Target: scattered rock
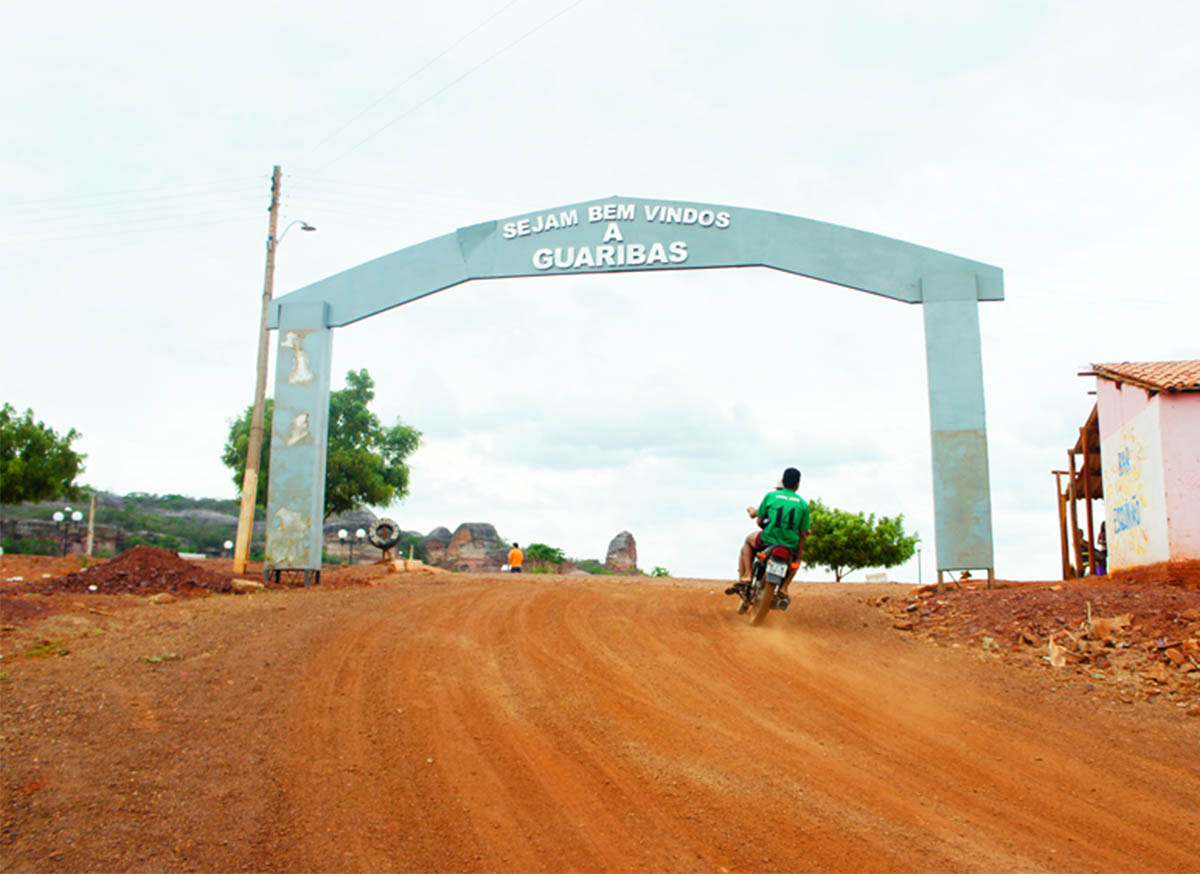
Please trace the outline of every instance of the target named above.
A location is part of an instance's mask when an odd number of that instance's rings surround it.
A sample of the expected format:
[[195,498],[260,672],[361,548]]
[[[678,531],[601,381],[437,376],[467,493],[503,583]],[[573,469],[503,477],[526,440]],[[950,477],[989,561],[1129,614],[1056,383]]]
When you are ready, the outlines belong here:
[[263,583],[246,579],[235,579],[232,583],[232,589],[235,593],[242,594],[250,594],[265,591],[266,587]]
[[1161,684],[1166,684],[1169,676],[1167,667],[1162,663],[1156,662],[1141,672],[1141,676],[1145,679]]
[[1114,640],[1116,634],[1129,628],[1132,620],[1132,614],[1127,614],[1117,616],[1092,620],[1088,632],[1091,638],[1098,641]]
[[148,601],[153,604],[167,604],[175,602],[177,600],[176,596],[167,592],[159,592],[149,597]]
[[1052,636],[1048,641],[1048,654],[1047,659],[1054,668],[1063,668],[1066,664],[1066,658],[1067,650],[1063,647],[1057,644]]
[[445,569],[431,567],[418,559],[398,559],[391,562],[391,567],[394,571],[399,573],[428,572],[445,573]]

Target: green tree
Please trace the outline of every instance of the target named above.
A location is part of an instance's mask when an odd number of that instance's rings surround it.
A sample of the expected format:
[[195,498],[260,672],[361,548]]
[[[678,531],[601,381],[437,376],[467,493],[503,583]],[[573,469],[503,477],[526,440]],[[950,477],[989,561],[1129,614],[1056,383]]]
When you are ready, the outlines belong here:
[[83,470],[84,455],[71,450],[71,444],[82,436],[72,428],[62,437],[42,422],[34,422],[32,409],[27,409],[22,416],[6,402],[0,410],[0,502],[7,504],[46,501],[62,498],[75,499],[81,496],[81,490],[73,481]]
[[838,583],[847,574],[858,569],[872,567],[889,568],[903,563],[911,558],[920,539],[918,535],[906,535],[903,528],[903,516],[875,518],[874,514],[853,513],[826,506],[818,500],[810,501],[811,531],[804,550],[803,563],[806,567],[821,567],[833,573]]
[[[366,369],[347,372],[345,388],[330,393],[330,414],[326,465],[325,518],[366,506],[382,506],[408,495],[410,472],[405,460],[419,447],[422,432],[398,420],[390,429],[384,426],[368,406],[374,398],[374,383]],[[222,462],[232,469],[235,486],[240,489],[244,477],[252,408],[247,407],[242,416],[232,423],[222,455]],[[263,439],[256,504],[266,507],[271,440]],[[273,400],[267,399],[264,412],[264,436],[270,435],[273,421]]]
[[554,568],[559,570],[566,560],[565,552],[560,548],[553,547],[540,543],[531,543],[524,549],[524,555],[534,566],[534,570]]

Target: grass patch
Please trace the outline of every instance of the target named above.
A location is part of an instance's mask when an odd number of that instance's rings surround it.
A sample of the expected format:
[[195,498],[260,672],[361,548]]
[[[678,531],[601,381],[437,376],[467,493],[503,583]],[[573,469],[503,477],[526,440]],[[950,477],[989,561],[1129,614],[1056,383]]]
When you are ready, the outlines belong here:
[[64,641],[44,639],[39,641],[29,648],[23,654],[23,658],[45,658],[58,655],[65,655],[69,652]]
[[139,661],[146,663],[155,665],[171,661],[179,660],[180,656],[176,653],[168,651],[150,656],[143,656],[139,658]]

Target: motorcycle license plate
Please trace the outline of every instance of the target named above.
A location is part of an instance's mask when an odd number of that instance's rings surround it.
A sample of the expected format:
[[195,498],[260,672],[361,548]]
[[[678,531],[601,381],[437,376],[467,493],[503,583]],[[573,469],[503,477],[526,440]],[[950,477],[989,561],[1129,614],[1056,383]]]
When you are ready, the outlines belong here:
[[779,561],[769,560],[767,564],[767,573],[772,576],[782,578],[787,574],[787,567],[786,563]]

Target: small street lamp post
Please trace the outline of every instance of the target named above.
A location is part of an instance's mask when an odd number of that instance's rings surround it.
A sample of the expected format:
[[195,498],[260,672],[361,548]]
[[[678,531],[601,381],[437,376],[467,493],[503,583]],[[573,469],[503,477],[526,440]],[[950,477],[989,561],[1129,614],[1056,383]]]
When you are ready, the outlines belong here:
[[[337,535],[340,542],[344,548],[349,535],[346,529],[343,528],[338,530]],[[353,552],[353,545],[351,542],[350,547],[350,559],[352,562]]]
[[357,542],[361,545],[366,538],[367,532],[362,528],[358,528],[355,532],[355,538]]
[[67,552],[67,545],[68,535],[72,524],[78,525],[82,521],[83,515],[80,511],[73,510],[68,506],[62,511],[56,511],[52,516],[53,521],[57,524],[60,530],[61,538],[60,555],[65,558]]

